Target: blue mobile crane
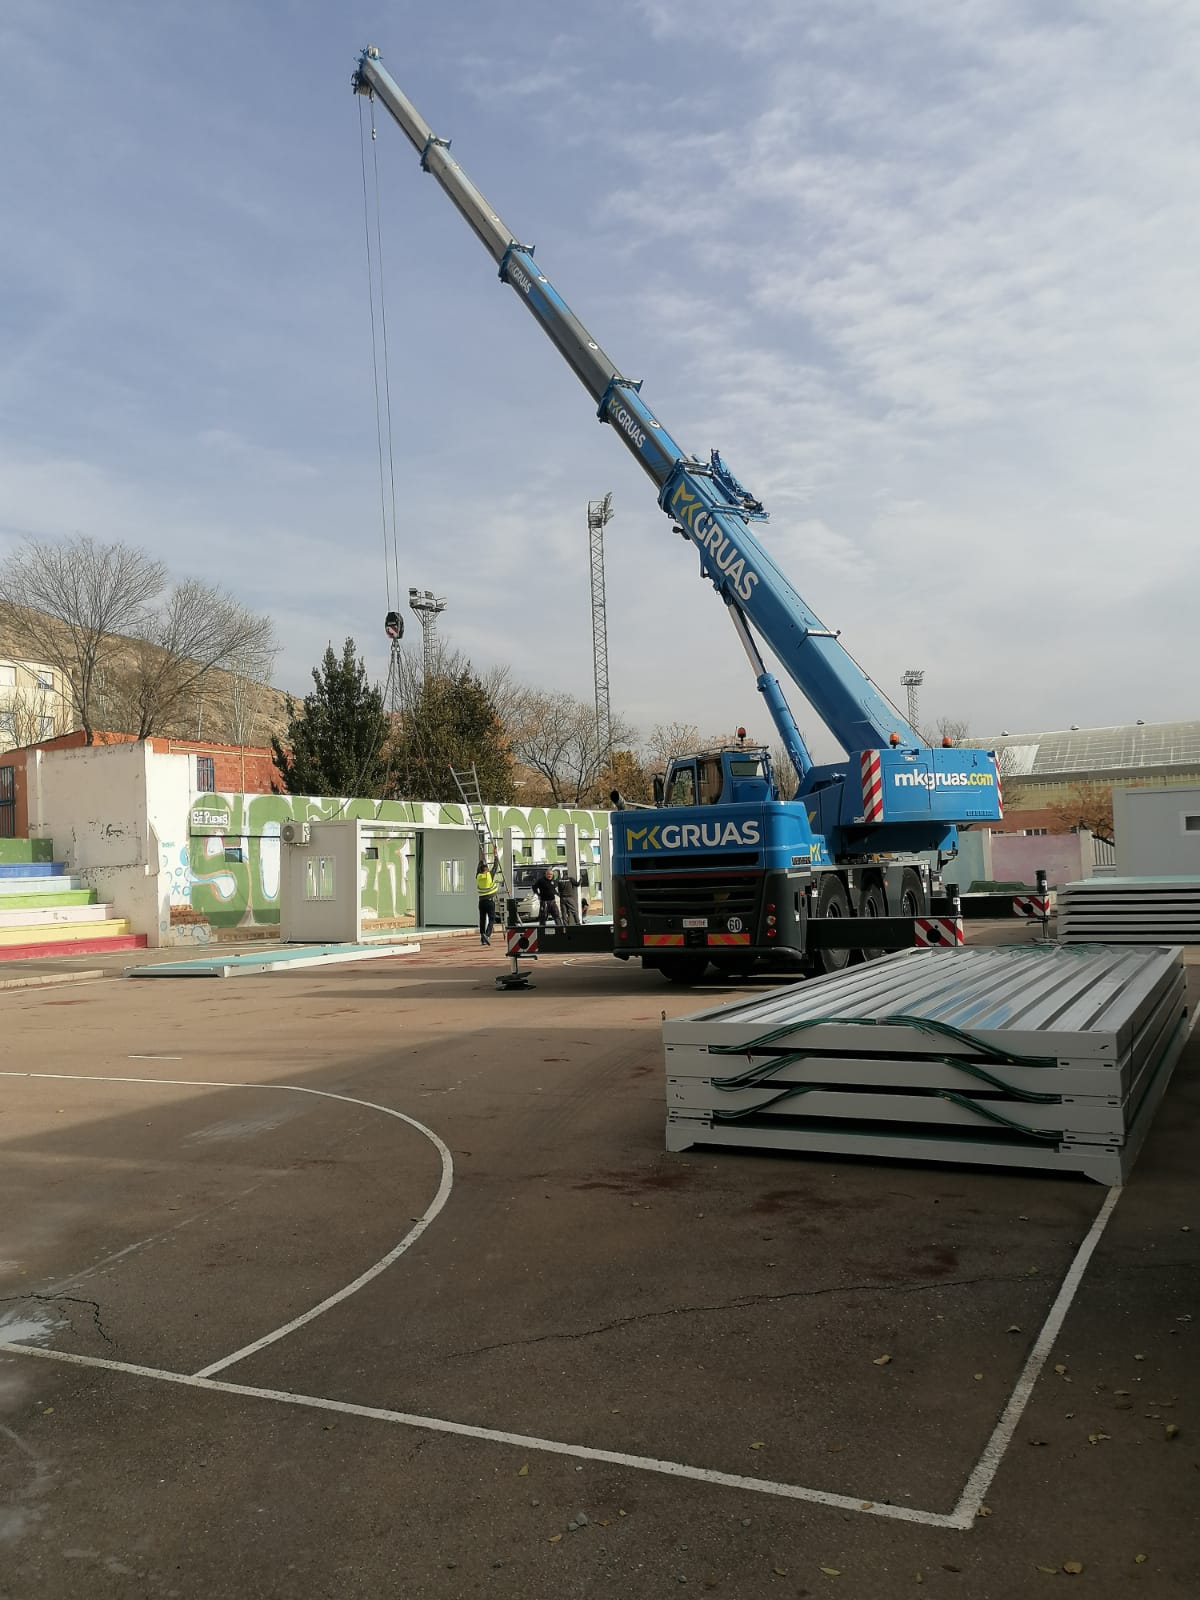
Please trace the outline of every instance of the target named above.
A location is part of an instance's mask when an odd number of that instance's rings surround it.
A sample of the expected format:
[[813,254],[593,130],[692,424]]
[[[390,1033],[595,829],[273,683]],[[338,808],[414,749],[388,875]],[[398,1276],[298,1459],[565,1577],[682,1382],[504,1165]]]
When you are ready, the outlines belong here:
[[[752,531],[768,517],[761,503],[733,474],[715,449],[704,462],[683,449],[641,396],[641,381],[625,376],[564,302],[535,259],[533,246],[519,241],[384,68],[377,47],[366,48],[351,81],[356,92],[378,98],[419,153],[422,169],[433,175],[596,403],[599,420],[611,426],[655,485],[661,509],[698,554],[701,570],[723,601],[800,785],[793,800],[782,800],[766,747],[738,744],[679,757],[669,765],[653,808],[619,809],[613,819],[613,954],[638,958],[675,981],[696,981],[711,962],[731,974],[757,965],[835,967],[912,942],[913,920],[929,914],[940,883],[936,871],[956,850],[956,823],[995,821],[1002,815],[998,768],[992,752],[952,747],[929,748],[807,604]],[[764,641],[848,755],[839,762],[815,765],[777,679],[767,670],[756,636]]]

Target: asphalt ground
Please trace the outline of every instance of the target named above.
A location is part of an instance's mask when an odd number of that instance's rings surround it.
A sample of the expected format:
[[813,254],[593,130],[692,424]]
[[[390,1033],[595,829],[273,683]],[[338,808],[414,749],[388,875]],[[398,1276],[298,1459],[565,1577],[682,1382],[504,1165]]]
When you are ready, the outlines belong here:
[[[0,1353],[0,1595],[6,1600],[125,1597],[557,1597],[673,1594],[1016,1597],[1072,1581],[1093,1596],[1200,1594],[1200,1209],[1195,1176],[1200,1117],[1200,1037],[1190,1044],[1130,1182],[1095,1234],[1106,1191],[1078,1177],[710,1151],[665,1154],[661,1020],[742,990],[681,991],[601,956],[540,961],[530,993],[497,993],[498,951],[453,938],[400,958],[227,980],[93,980],[0,993],[0,1069],[0,1111],[0,1339],[22,1343]],[[993,1439],[1054,1304],[1066,1317],[1009,1438]],[[973,1473],[984,1495],[963,1526],[950,1525]],[[973,939],[1029,936],[1009,926],[972,929]],[[1080,1274],[1076,1251],[1089,1236],[1096,1249]]]

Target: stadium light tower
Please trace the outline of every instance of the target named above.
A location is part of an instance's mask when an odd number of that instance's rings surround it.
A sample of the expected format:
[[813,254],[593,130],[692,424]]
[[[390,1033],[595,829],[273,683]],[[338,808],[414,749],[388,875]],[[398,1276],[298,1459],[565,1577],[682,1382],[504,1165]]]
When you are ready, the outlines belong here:
[[900,682],[907,692],[907,714],[910,727],[918,732],[918,690],[923,683],[925,674],[923,670],[917,669],[908,669],[903,672]]
[[595,707],[598,748],[607,767],[611,769],[612,759],[611,711],[608,670],[603,535],[604,527],[612,517],[612,495],[610,491],[602,500],[589,502],[587,515],[590,555]]
[[427,682],[433,673],[436,661],[437,618],[446,608],[447,602],[444,597],[437,597],[431,591],[409,588],[409,605],[419,618],[423,636],[423,679]]

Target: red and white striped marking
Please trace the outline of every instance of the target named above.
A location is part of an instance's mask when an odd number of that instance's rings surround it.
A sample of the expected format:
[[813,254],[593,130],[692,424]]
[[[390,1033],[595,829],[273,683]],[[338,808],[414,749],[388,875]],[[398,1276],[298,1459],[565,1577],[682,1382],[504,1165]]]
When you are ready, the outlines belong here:
[[1049,898],[1045,896],[1035,896],[1016,896],[1013,900],[1013,915],[1020,917],[1027,917],[1045,919],[1049,914]]
[[861,753],[861,763],[864,817],[867,822],[881,822],[883,818],[883,788],[880,755],[877,750],[868,750]]
[[511,927],[506,930],[506,952],[510,957],[536,956],[538,948],[538,934],[536,928],[520,927]]
[[914,918],[914,941],[917,946],[942,946],[963,945],[965,941],[963,922],[961,917]]
[[997,756],[993,756],[993,762],[995,770],[998,816],[1002,819],[1004,814],[1002,784],[999,760]]

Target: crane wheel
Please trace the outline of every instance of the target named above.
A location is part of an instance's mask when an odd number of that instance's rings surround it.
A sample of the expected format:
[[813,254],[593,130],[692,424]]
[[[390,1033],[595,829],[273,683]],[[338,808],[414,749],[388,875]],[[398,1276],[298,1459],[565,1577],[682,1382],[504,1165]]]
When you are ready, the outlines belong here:
[[[822,877],[817,899],[816,916],[822,918],[850,918],[851,908],[848,892],[841,879],[829,872]],[[818,973],[833,973],[843,970],[848,965],[852,952],[848,949],[820,949],[815,952],[815,965]]]
[[[865,885],[860,894],[858,908],[858,918],[880,918],[886,916],[886,903],[883,886],[878,880],[872,880]],[[862,958],[865,963],[879,959],[885,952],[882,947],[863,945],[861,952]]]
[[929,907],[924,884],[920,875],[915,869],[905,868],[901,880],[901,902],[898,914],[905,917],[923,917],[928,915]]

